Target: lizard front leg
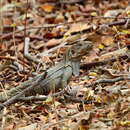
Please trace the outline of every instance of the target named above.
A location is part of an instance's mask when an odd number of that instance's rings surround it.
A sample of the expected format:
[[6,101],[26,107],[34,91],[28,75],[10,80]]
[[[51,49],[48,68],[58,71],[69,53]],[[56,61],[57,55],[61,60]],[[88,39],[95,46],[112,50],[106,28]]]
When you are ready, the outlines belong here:
[[67,65],[64,69],[64,70],[61,81],[61,88],[64,89],[66,88],[69,81],[72,75],[72,70],[73,72],[72,67],[73,66]]

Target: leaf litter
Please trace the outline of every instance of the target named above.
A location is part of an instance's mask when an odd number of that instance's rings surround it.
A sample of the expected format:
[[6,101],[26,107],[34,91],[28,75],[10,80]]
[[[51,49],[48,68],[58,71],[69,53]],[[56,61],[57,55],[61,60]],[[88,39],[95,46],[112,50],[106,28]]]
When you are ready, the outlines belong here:
[[[66,48],[70,46],[70,43],[78,39],[83,38],[90,40],[95,44],[90,56],[84,56],[81,63],[80,76],[76,77],[72,77],[69,86],[69,93],[73,98],[80,99],[80,103],[70,101],[62,95],[59,97],[49,97],[44,101],[34,101],[17,103],[4,110],[0,117],[2,129],[11,130],[15,129],[22,130],[32,130],[49,129],[90,130],[117,130],[115,129],[126,130],[130,128],[130,93],[129,76],[129,45],[130,41],[129,30],[129,0],[123,1],[115,0],[111,1],[91,0],[90,1],[84,0],[78,0],[74,2],[72,0],[68,1],[64,0],[49,0],[41,1],[43,0],[31,1],[7,1],[2,1],[0,11],[2,19],[0,23],[1,28],[0,37],[0,91],[3,92],[16,86],[51,67],[54,63],[59,62],[62,58]],[[38,64],[24,57],[23,53],[25,35],[30,38],[29,52],[32,56],[36,56],[43,62]],[[95,82],[104,79],[115,80],[112,82],[100,82],[96,84],[92,84]],[[84,100],[92,101],[90,104],[84,104]],[[123,76],[123,80],[116,81],[115,78],[119,78]],[[66,41],[68,43],[59,46]],[[91,87],[86,87],[91,83]],[[112,58],[116,58],[113,61]],[[48,53],[44,52],[48,51]]]

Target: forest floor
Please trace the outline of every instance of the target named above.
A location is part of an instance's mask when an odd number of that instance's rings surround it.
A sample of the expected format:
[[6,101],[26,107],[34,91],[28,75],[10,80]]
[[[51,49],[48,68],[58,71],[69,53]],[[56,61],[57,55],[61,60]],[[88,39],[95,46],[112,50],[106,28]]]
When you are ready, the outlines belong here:
[[[69,43],[81,39],[86,39],[92,41],[94,47],[89,56],[85,56],[82,58],[80,70],[80,76],[72,76],[71,80],[69,84],[72,95],[76,100],[80,99],[80,102],[76,102],[70,101],[64,97],[64,95],[55,98],[49,97],[47,100],[43,101],[18,102],[9,106],[4,108],[0,113],[0,121],[1,129],[6,130],[12,130],[16,129],[21,130],[98,130],[130,130],[130,55],[129,51],[130,41],[130,6],[129,0],[83,0],[39,0],[35,1],[27,0],[1,0],[0,7],[0,85],[0,92],[6,92],[7,90],[17,86],[23,82],[43,72],[55,64],[61,61],[66,48],[70,47]],[[25,41],[29,37],[29,44],[26,48]],[[25,55],[25,47],[29,53],[29,57]],[[89,103],[85,104],[84,101],[92,101]]]

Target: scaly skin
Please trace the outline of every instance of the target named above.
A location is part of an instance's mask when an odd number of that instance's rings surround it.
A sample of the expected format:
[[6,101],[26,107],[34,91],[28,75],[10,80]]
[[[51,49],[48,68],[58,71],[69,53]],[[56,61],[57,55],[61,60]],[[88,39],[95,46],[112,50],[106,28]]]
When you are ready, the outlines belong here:
[[[47,69],[46,75],[44,80],[41,80],[41,82],[39,84],[28,91],[24,92],[25,96],[29,96],[38,94],[43,95],[43,94],[45,95],[49,93],[51,91],[56,91],[60,89],[62,89],[67,86],[72,75],[79,75],[80,65],[80,63],[81,57],[87,54],[89,54],[90,50],[92,50],[92,43],[89,41],[80,41],[68,49],[67,50],[64,55],[64,56],[63,60],[59,63],[57,64],[53,67],[48,70]],[[44,73],[41,74],[36,76],[33,79],[26,81],[15,88],[13,88],[5,92],[0,93],[0,102],[6,101],[8,99],[16,95],[27,88],[28,87],[32,85],[34,81],[35,81],[40,78],[40,77],[44,75]]]

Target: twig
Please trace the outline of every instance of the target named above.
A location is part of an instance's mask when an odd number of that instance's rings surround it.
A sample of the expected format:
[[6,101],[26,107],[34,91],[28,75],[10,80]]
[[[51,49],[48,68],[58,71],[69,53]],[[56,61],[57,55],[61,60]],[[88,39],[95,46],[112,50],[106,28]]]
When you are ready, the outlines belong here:
[[[8,117],[4,116],[2,118],[2,123],[0,129],[3,130],[4,130],[5,125],[6,121],[6,118]],[[3,113],[2,115],[6,115],[7,114],[7,110],[8,109],[4,108]]]
[[[45,24],[42,26],[38,26],[26,27],[26,30],[37,29],[48,28],[52,28],[65,25],[69,25],[74,23],[76,22],[74,21],[72,22],[68,22],[57,24]],[[4,39],[9,38],[12,36],[12,32],[11,32],[7,34],[0,35],[0,40]],[[14,33],[16,34],[21,32],[25,31],[25,28],[23,28],[23,29],[15,31]],[[77,22],[81,22],[86,20],[80,20],[76,21]],[[88,30],[89,30],[89,29],[88,28]]]
[[123,26],[127,29],[130,22],[130,19],[127,19],[126,24]]
[[[40,36],[29,36],[30,40],[37,40],[41,41],[45,39],[44,38]],[[17,34],[14,35],[15,38],[22,39],[24,38],[24,35],[22,34],[18,34],[18,31]],[[10,39],[14,36],[10,35],[8,35],[8,36],[3,39],[7,38]],[[5,35],[6,37],[6,34],[3,34],[3,37]],[[15,32],[16,34],[16,31]]]
[[48,50],[42,53],[36,55],[39,56],[45,56],[50,55],[48,54],[62,47],[64,47],[68,42],[70,46],[71,45],[81,40],[85,40],[87,38],[81,38],[80,36],[76,35],[74,36],[76,37],[71,36],[67,39],[64,41],[63,39],[63,42],[59,45]]
[[[37,101],[43,101],[47,99],[47,98],[51,96],[51,97],[55,97],[60,95],[64,93],[64,91],[62,91],[48,96],[43,95],[35,96],[21,97],[16,100],[21,102],[25,101],[23,102]],[[89,104],[93,102],[94,101],[81,100],[83,99],[76,98],[69,95],[64,94],[64,95],[67,99],[68,100],[75,103],[80,103]]]
[[16,100],[21,102],[23,101],[25,102],[32,101],[43,101],[47,99],[47,98],[51,96],[52,97],[56,97],[64,93],[64,90],[61,91],[47,96],[43,95],[35,96],[21,97]]
[[38,56],[45,56],[49,55],[49,53],[54,51],[66,45],[67,43],[68,42],[64,42],[59,45],[48,50],[42,53],[35,55]]
[[35,56],[31,56],[29,53],[29,46],[30,40],[27,36],[25,39],[25,40],[24,44],[25,42],[24,47],[24,56],[28,59],[37,63],[41,63],[41,60],[37,59]]
[[109,16],[93,16],[93,18],[102,19],[126,19],[124,20],[129,19],[130,19],[130,17],[121,17]]
[[100,56],[100,57],[93,59],[92,62],[88,63],[81,64],[81,68],[84,69],[88,69],[86,68],[91,67],[97,65],[101,65],[105,64],[109,62],[113,62],[117,60],[117,58],[124,58],[122,59],[127,58],[129,58],[128,50],[129,51],[126,47],[112,52],[110,52],[105,54]]
[[[129,17],[125,17],[121,18],[117,17],[119,18],[113,17],[108,17],[100,16],[96,16],[92,17],[94,16],[89,16],[89,17],[82,20],[79,20],[71,22],[67,22],[59,24],[46,24],[42,26],[27,27],[26,26],[26,31],[27,30],[34,29],[50,28],[53,28],[59,26],[68,25],[72,24],[76,22],[83,22],[88,21],[88,18],[93,18],[93,19],[95,18],[100,19],[101,18],[106,19],[110,18],[108,19],[130,19]],[[105,24],[109,26],[124,25],[126,22],[126,20],[122,21],[117,21],[110,23],[106,24],[108,23]],[[0,39],[4,39],[9,38],[12,36],[12,32],[11,32],[7,34],[0,35]],[[21,32],[24,31],[25,31],[25,29],[24,27],[23,29],[15,31],[14,33],[16,34]],[[92,27],[91,27],[92,30],[94,28]],[[90,30],[90,27],[89,29],[87,30]]]
[[111,59],[113,57],[117,58],[123,56],[127,54],[128,50],[128,48],[126,46],[125,48],[119,49],[108,53],[104,54],[97,58],[95,59],[98,61],[102,61],[106,59]]
[[0,59],[4,59],[11,60],[16,60],[16,58],[12,56],[0,56]]
[[89,87],[96,88],[97,83],[98,84],[105,83],[113,83],[125,80],[130,80],[130,77],[128,77],[124,76],[126,77],[121,76],[123,77],[119,77],[112,79],[100,79],[91,84],[84,86],[88,88]]
[[121,21],[117,21],[106,24],[110,27],[113,26],[121,25],[125,25],[127,21],[128,20],[125,20]]

